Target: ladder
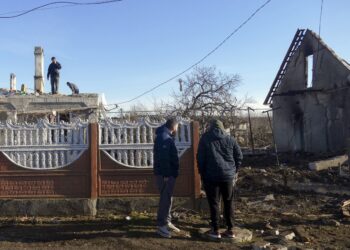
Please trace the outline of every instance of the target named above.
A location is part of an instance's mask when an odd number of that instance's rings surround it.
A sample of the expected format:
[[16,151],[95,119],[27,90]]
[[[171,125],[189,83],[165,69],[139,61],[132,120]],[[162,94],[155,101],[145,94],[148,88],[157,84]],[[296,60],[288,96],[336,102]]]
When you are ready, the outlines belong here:
[[288,50],[281,65],[277,74],[274,80],[267,96],[264,102],[265,106],[267,104],[271,104],[273,96],[280,85],[283,78],[284,78],[288,65],[291,60],[292,56],[294,55],[296,51],[299,47],[305,35],[305,30],[303,29],[298,29]]

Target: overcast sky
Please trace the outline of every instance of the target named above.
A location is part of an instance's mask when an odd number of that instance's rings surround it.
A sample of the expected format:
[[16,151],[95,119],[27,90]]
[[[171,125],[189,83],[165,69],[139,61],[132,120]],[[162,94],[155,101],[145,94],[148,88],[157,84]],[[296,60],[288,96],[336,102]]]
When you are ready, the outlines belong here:
[[[45,53],[45,72],[52,55],[62,64],[60,92],[70,93],[64,82],[70,81],[76,83],[84,93],[105,93],[108,103],[115,103],[130,99],[178,73],[202,57],[220,42],[266,0],[125,0],[120,2],[107,5],[60,8],[35,12],[16,19],[0,19],[0,87],[8,87],[10,73],[17,74],[17,86],[25,82],[29,88],[33,88],[34,62],[34,46],[43,46]],[[319,17],[321,0],[273,0],[259,14],[216,52],[200,65],[214,65],[223,72],[231,74],[240,74],[242,83],[237,92],[238,97],[252,96],[260,105],[264,99],[295,33],[298,28],[308,28],[318,32]],[[333,48],[340,57],[350,61],[350,37],[349,26],[350,0],[324,0],[321,36],[326,43]],[[48,0],[0,0],[0,15],[11,11],[24,10],[49,2]],[[137,101],[146,104],[152,103],[153,98],[167,100],[173,89],[178,90],[178,81],[173,81]],[[46,92],[51,91],[48,81],[45,86]]]

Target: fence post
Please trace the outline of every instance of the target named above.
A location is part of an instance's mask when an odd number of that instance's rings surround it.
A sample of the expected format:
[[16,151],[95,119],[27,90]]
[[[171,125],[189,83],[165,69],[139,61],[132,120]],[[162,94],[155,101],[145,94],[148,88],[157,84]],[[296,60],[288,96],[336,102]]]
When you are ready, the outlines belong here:
[[347,152],[349,159],[350,157],[350,137],[348,137],[347,139],[346,146],[347,144],[346,150],[346,154]]
[[98,164],[99,138],[99,134],[98,123],[91,123],[89,126],[89,139],[90,163],[91,175],[90,179],[91,181],[90,198],[93,199],[97,199],[98,193]]
[[200,195],[201,184],[200,183],[200,176],[198,170],[196,157],[198,149],[199,137],[199,123],[195,121],[193,121],[191,125],[192,133],[192,154],[193,152],[192,159],[193,163],[192,161],[193,187],[193,192],[192,196],[193,200],[193,204],[195,207],[195,201]]
[[254,138],[253,136],[252,125],[250,113],[250,110],[255,111],[251,108],[249,107],[247,108],[248,114],[249,126],[250,134],[250,138],[252,153],[253,154],[255,153]]

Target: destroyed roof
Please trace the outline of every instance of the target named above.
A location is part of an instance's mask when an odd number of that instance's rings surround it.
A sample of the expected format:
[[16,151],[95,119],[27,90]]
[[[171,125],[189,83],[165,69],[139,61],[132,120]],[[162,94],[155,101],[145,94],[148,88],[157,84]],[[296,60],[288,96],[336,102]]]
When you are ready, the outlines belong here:
[[0,112],[12,112],[16,111],[17,114],[21,114],[50,113],[53,111],[62,112],[70,112],[85,111],[91,109],[98,109],[100,104],[99,99],[99,95],[92,93],[85,93],[87,94],[71,95],[51,95],[47,94],[37,95],[37,96],[33,94],[29,95],[16,95],[0,96]]
[[326,49],[340,62],[348,69],[350,70],[350,65],[347,61],[336,54],[334,50],[327,45],[320,37],[320,36],[311,30],[306,30],[305,37],[307,33],[308,33],[314,37],[316,39],[317,39],[320,44],[321,45]]
[[294,56],[300,49],[304,45],[305,41],[304,37],[310,37],[310,36],[314,39],[316,39],[320,47],[329,51],[336,60],[337,60],[349,70],[350,70],[350,64],[345,60],[338,56],[333,49],[328,46],[320,37],[320,36],[311,30],[307,29],[306,31],[303,29],[298,29],[287,52],[285,57],[272,84],[264,102],[264,104],[271,104],[272,99],[276,91],[280,85],[288,68],[289,64]]

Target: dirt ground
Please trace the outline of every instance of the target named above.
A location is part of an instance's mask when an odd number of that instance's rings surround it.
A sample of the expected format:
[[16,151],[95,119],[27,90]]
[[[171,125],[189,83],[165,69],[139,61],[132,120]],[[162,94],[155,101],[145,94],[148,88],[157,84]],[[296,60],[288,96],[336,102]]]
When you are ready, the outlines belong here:
[[[343,201],[350,199],[350,196],[335,194],[319,194],[311,191],[305,192],[291,190],[286,183],[290,180],[305,183],[335,184],[350,188],[350,179],[349,175],[339,174],[339,169],[334,169],[317,172],[307,170],[306,164],[314,158],[297,156],[281,157],[282,167],[275,167],[274,158],[265,156],[247,158],[244,166],[240,171],[236,190],[235,209],[235,222],[238,227],[246,228],[253,232],[252,242],[236,244],[229,242],[217,242],[206,239],[199,232],[199,228],[208,227],[208,215],[205,211],[199,212],[181,208],[177,208],[174,212],[174,222],[189,235],[178,235],[170,239],[159,238],[155,233],[154,221],[155,215],[151,213],[132,213],[129,220],[123,215],[100,215],[94,218],[81,217],[67,218],[0,218],[0,249],[207,249],[250,249],[254,246],[270,245],[270,249],[283,249],[282,246],[292,249],[350,249],[350,217],[344,216],[339,206]],[[294,234],[291,240],[287,237]]]

